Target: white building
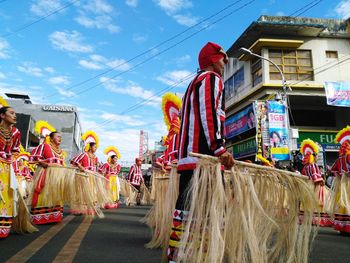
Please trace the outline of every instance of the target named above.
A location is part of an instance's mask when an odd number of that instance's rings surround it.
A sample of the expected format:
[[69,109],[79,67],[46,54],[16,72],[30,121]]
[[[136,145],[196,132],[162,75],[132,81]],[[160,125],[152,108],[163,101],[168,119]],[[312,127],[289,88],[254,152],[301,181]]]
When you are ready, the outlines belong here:
[[[226,119],[239,114],[256,100],[265,100],[273,98],[276,93],[282,90],[281,76],[277,69],[267,61],[252,56],[243,52],[242,47],[249,49],[258,54],[273,61],[281,68],[292,91],[287,91],[290,109],[290,126],[299,130],[298,145],[304,138],[309,138],[321,144],[324,150],[327,163],[332,163],[337,156],[338,147],[333,141],[337,131],[349,124],[350,108],[331,106],[327,105],[324,85],[325,81],[340,82],[350,82],[350,47],[349,20],[320,19],[266,16],[261,16],[258,20],[253,22],[233,44],[228,50],[229,62],[225,68],[224,76],[226,104]],[[254,142],[256,135],[255,129],[244,130],[228,140],[228,146],[233,152],[242,150],[247,152],[240,155],[244,158],[253,159],[256,152],[256,146]]]

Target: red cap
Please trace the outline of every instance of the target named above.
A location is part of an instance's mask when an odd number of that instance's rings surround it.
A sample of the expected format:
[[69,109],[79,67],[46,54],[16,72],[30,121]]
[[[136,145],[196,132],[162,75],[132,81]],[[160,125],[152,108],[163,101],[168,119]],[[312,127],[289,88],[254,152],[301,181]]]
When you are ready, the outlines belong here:
[[208,42],[201,50],[198,57],[198,61],[199,63],[200,69],[204,69],[223,58],[224,58],[224,62],[227,63],[228,59],[227,55],[221,46],[212,42]]

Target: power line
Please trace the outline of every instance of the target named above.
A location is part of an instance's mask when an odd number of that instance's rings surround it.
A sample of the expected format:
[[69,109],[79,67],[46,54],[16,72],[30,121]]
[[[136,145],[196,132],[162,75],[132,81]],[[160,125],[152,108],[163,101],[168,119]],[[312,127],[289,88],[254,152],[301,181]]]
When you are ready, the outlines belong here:
[[312,1],[300,8],[295,11],[289,15],[291,17],[295,15],[296,14],[297,14],[303,10],[316,2],[320,1],[318,0],[314,0]]
[[[153,47],[148,49],[133,57],[113,67],[98,74],[71,86],[65,89],[66,90],[68,91],[80,86],[88,82],[104,75],[128,63],[133,61],[138,58],[142,56],[152,52],[158,48],[184,34],[194,28],[195,28],[200,25],[207,21],[223,12],[242,1],[244,0],[238,0],[226,6],[220,10],[213,14],[205,18],[194,25],[189,27],[185,30],[180,32],[169,38],[161,42]],[[45,98],[49,98],[54,96],[58,93],[57,92],[50,94],[47,96],[45,96]]]
[[73,0],[73,1],[61,7],[34,21],[24,25],[16,29],[15,30],[5,34],[1,35],[0,37],[4,38],[8,37],[25,29],[38,23],[55,14],[58,13],[63,10],[71,6],[80,0]]
[[[142,65],[156,57],[183,43],[184,42],[189,39],[205,30],[209,27],[216,24],[231,15],[247,6],[256,1],[257,0],[250,0],[250,1],[236,9],[221,17],[210,24],[208,24],[199,30],[193,33],[179,41],[167,48],[148,58],[135,65],[129,69],[114,75],[108,79],[108,81],[133,70],[137,67],[141,66]],[[77,92],[77,96],[84,93],[101,85],[107,81],[107,80],[101,82],[87,88],[81,90],[81,91]]]
[[300,16],[312,8],[316,6],[322,2],[324,0],[320,0],[318,1],[312,5],[307,8],[303,11],[299,13],[298,13],[296,17],[299,17]]

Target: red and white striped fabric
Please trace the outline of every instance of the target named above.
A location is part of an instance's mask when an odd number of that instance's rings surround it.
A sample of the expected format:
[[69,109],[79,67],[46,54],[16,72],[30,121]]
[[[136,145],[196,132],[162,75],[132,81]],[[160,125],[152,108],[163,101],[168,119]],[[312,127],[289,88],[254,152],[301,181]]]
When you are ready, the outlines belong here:
[[129,172],[127,176],[127,180],[133,185],[136,186],[140,186],[143,179],[142,173],[141,166],[137,166],[135,163],[134,165],[132,165]]
[[85,152],[82,153],[72,158],[71,163],[72,165],[76,165],[77,166],[79,164],[85,168],[86,169],[91,171],[96,172],[98,160],[97,157],[93,158],[93,159],[89,157],[89,155]]
[[225,108],[223,98],[223,83],[220,75],[211,71],[200,71],[194,80],[189,85],[183,98],[183,104],[181,112],[181,124],[179,138],[178,167],[178,171],[189,170],[196,169],[197,158],[188,156],[190,152],[199,153],[216,156],[219,156],[226,152],[224,145],[224,136]]
[[111,164],[107,163],[104,164],[100,167],[98,171],[102,174],[105,175],[118,175],[120,172],[121,168],[120,164],[117,164],[113,166]]
[[340,177],[343,171],[349,173],[350,171],[350,154],[347,155],[340,156],[340,157],[336,160],[331,169],[331,171],[336,173]]
[[307,176],[314,182],[318,182],[323,180],[318,167],[317,164],[313,163],[314,164],[308,164],[304,166],[302,170],[302,174]]
[[64,159],[62,159],[56,156],[52,148],[49,144],[45,143],[43,143],[41,144],[35,148],[33,150],[30,157],[30,161],[35,163],[40,161],[45,162],[49,164],[56,164],[63,165],[64,163]]

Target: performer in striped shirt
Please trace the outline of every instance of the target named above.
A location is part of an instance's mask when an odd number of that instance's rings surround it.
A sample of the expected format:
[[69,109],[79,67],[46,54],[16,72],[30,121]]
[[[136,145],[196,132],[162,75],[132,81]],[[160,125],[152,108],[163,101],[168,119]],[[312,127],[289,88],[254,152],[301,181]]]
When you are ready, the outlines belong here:
[[168,258],[170,262],[175,262],[177,254],[179,242],[186,219],[187,214],[185,201],[188,194],[186,191],[193,174],[193,170],[196,168],[197,158],[189,156],[190,152],[205,154],[219,157],[223,165],[229,168],[233,165],[233,158],[231,154],[227,152],[224,146],[224,123],[225,119],[224,94],[222,77],[224,66],[228,59],[226,54],[220,46],[209,41],[201,50],[198,58],[200,69],[197,75],[189,85],[183,97],[179,138],[178,163],[178,171],[180,175],[179,195],[173,217],[173,226],[171,232],[168,250]]
[[141,188],[141,184],[144,180],[142,173],[141,167],[142,161],[140,158],[136,158],[135,160],[135,164],[132,165],[126,178],[130,183],[133,186],[137,189],[138,193],[136,199],[137,206],[138,205],[140,205],[141,200],[140,198],[141,194],[140,192]]

